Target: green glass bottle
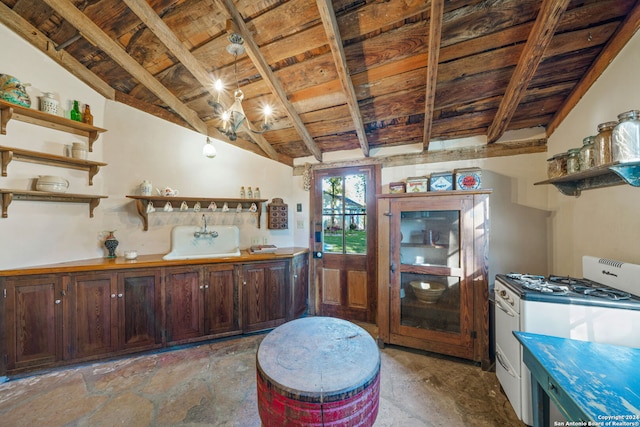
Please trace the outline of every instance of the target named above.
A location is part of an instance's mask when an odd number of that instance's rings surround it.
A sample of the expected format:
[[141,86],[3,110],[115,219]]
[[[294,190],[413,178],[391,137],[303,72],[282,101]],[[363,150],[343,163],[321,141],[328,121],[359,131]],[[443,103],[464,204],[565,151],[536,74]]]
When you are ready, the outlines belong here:
[[74,99],[74,103],[73,108],[70,113],[70,119],[72,120],[81,122],[82,120],[82,115],[79,108],[78,101]]

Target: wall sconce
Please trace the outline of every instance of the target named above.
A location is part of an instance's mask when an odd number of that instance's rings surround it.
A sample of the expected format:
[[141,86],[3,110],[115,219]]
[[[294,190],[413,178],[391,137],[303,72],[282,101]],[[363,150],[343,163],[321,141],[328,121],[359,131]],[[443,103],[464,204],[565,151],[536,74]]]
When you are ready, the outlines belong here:
[[202,153],[203,155],[209,158],[213,158],[217,156],[217,152],[215,148],[211,142],[210,138],[207,136],[206,142],[204,146],[203,145]]

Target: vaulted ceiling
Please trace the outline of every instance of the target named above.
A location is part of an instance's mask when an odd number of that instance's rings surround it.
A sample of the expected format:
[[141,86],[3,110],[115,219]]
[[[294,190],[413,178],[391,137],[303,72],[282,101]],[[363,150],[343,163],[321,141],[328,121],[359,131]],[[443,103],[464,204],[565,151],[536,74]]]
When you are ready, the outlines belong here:
[[[431,140],[447,141],[472,136],[486,136],[486,146],[472,151],[486,157],[504,154],[545,151],[545,140],[498,142],[507,130],[544,127],[549,136],[640,26],[640,1],[630,0],[275,0],[0,0],[0,21],[34,45],[107,98],[115,100],[291,166],[298,157],[321,160],[329,151],[358,150],[367,158],[373,149],[411,144],[422,144],[422,154],[407,161],[442,159],[429,149]],[[212,82],[220,76],[230,89],[221,96],[229,105],[235,85],[233,56],[225,51],[232,33],[243,36],[245,52],[236,59],[238,84],[245,94],[244,109],[256,130],[263,119],[259,107],[267,102],[276,108],[271,130],[263,134],[243,133],[234,142],[218,131],[223,124],[210,103],[218,97]]]

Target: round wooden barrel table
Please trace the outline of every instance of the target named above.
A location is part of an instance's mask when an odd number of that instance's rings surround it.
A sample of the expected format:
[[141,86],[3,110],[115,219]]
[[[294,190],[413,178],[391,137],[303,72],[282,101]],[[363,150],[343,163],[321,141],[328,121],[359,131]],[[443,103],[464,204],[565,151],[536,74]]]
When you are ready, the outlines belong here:
[[376,343],[367,331],[351,322],[329,317],[308,317],[291,321],[276,328],[268,334],[260,344],[257,354],[257,389],[259,414],[264,427],[320,426],[372,426],[378,414],[380,379],[380,355]]

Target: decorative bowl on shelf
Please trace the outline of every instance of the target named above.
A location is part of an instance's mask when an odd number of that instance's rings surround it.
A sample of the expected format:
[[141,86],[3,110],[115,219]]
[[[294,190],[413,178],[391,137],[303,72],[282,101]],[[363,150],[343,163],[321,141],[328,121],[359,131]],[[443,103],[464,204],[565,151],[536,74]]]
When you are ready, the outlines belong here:
[[61,193],[65,193],[69,186],[69,181],[62,177],[56,176],[45,175],[38,178],[36,182],[36,190],[39,191],[52,192]]
[[415,296],[419,301],[432,304],[437,302],[437,301],[446,289],[446,285],[440,283],[434,282],[412,281],[411,280],[410,285],[412,290]]

